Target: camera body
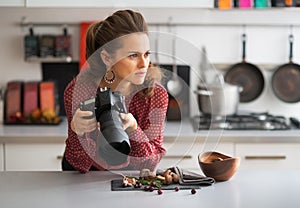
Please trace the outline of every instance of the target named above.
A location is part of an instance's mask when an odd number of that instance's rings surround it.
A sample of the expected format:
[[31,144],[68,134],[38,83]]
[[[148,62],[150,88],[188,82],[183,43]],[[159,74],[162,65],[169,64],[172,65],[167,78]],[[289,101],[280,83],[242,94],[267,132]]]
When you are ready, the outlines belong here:
[[116,91],[117,92],[112,92],[110,88],[100,88],[95,97],[86,100],[81,102],[80,105],[80,109],[84,111],[91,111],[93,112],[93,116],[96,116],[96,120],[99,121],[101,113],[104,111],[109,110],[115,110],[121,113],[127,113],[126,107],[125,104],[124,99],[120,92]]
[[80,109],[86,111],[92,111],[97,121],[100,122],[100,129],[101,133],[97,139],[97,143],[98,155],[103,159],[110,165],[118,165],[124,163],[127,159],[128,155],[130,151],[130,145],[129,138],[127,134],[122,127],[122,122],[120,118],[119,113],[127,113],[125,104],[124,99],[120,92],[114,92],[109,88],[100,88],[95,97],[84,101],[80,103]]

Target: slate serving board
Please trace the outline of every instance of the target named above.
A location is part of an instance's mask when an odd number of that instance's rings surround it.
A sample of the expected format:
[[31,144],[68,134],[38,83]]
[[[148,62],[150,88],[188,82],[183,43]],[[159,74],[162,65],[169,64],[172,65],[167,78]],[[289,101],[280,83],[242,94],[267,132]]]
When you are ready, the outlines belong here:
[[[122,187],[122,179],[116,179],[111,181],[111,190],[114,191],[140,191],[140,190],[144,191],[144,186],[141,187],[143,188],[134,188],[133,186],[127,187]],[[174,190],[176,186],[180,188],[179,189],[183,190],[188,189],[199,189],[202,187],[199,185],[185,185],[175,184],[171,184],[169,185],[162,185],[161,189],[164,190]],[[155,189],[157,189],[156,187]]]

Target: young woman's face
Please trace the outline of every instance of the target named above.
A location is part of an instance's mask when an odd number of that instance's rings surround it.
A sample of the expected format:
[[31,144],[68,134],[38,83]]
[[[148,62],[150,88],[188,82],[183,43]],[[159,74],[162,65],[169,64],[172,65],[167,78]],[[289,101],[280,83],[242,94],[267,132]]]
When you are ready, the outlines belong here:
[[116,51],[115,58],[116,62],[113,66],[113,70],[115,73],[117,79],[122,81],[126,81],[131,83],[137,85],[143,84],[146,76],[150,60],[150,43],[147,34],[141,33],[135,33],[126,36],[121,40],[123,43],[123,47]]

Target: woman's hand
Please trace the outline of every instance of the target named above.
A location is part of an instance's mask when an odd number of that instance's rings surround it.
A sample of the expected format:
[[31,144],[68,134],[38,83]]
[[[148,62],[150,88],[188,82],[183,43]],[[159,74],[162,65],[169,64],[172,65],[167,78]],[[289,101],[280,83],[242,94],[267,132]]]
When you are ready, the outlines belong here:
[[131,113],[123,114],[125,113],[120,113],[120,117],[122,121],[122,125],[124,130],[128,133],[129,133],[136,130],[137,128],[137,122],[136,120]]
[[82,111],[79,109],[77,109],[73,116],[71,123],[71,128],[77,135],[82,136],[86,133],[95,130],[97,127],[97,122],[95,117],[89,118],[86,117],[91,117],[93,114],[93,112],[89,111]]

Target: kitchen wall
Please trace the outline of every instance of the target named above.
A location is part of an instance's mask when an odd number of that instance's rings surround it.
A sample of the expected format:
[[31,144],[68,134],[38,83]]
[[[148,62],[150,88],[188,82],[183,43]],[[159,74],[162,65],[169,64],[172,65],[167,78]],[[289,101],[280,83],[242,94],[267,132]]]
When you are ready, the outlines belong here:
[[[177,63],[189,63],[192,67],[191,86],[194,90],[199,78],[200,53],[202,45],[206,47],[209,61],[214,64],[233,64],[241,61],[241,32],[247,32],[247,60],[251,63],[269,67],[262,68],[266,79],[266,86],[261,96],[253,102],[240,105],[240,109],[259,111],[267,111],[278,114],[300,117],[300,103],[288,104],[281,101],[273,94],[270,83],[270,78],[274,71],[274,67],[278,66],[288,61],[288,35],[292,31],[295,37],[294,48],[294,62],[300,62],[300,9],[291,9],[243,10],[235,10],[223,11],[208,9],[139,9],[150,24],[150,31],[170,32],[176,32],[178,37],[176,48],[176,56],[182,60]],[[2,8],[0,10],[0,26],[1,30],[0,37],[0,59],[1,67],[0,86],[5,86],[8,80],[41,80],[41,74],[40,63],[25,62],[23,55],[23,36],[28,33],[28,28],[20,26],[22,17],[26,17],[27,22],[69,22],[78,23],[82,21],[91,21],[101,19],[112,13],[115,9],[103,9],[97,8],[91,9],[53,8],[49,9],[41,8]],[[69,26],[69,33],[72,34],[73,42],[72,48],[74,60],[78,60],[79,25]],[[60,34],[63,29],[59,27],[38,27],[33,29],[37,34],[42,33]],[[166,34],[161,36],[159,49],[171,54],[171,42]],[[198,114],[195,97],[191,92],[192,101],[191,114]],[[162,26],[156,27],[155,23],[170,23],[180,25],[175,27]],[[166,63],[172,61],[166,56],[162,56],[159,61]]]

